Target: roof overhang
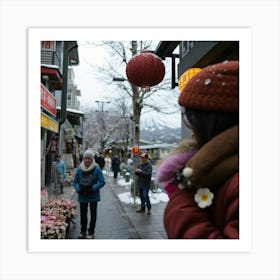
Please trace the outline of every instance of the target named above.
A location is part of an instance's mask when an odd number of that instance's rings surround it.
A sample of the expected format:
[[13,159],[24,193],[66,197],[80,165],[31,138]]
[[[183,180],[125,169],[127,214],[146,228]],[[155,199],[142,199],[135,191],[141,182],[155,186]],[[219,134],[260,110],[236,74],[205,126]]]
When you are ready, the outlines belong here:
[[[84,116],[84,113],[81,111],[73,109],[67,108],[67,116],[66,120],[67,120],[73,125],[80,125],[82,120],[81,121],[81,117],[83,120]],[[60,119],[61,117],[61,107],[56,107],[57,111],[57,118]]]
[[[48,76],[49,83],[51,83],[51,87],[54,89],[58,90],[61,89],[62,85],[62,76],[60,73],[59,69],[51,67],[43,66],[41,66],[41,76],[46,75]],[[41,79],[42,81],[42,76]]]
[[171,57],[173,52],[174,51],[181,41],[160,41],[155,50],[154,53],[160,57],[164,60],[167,57]]
[[[79,61],[78,48],[75,48],[69,52],[69,66],[74,65],[79,65]],[[77,41],[65,41],[65,47],[67,48],[69,46],[78,44],[77,43]]]

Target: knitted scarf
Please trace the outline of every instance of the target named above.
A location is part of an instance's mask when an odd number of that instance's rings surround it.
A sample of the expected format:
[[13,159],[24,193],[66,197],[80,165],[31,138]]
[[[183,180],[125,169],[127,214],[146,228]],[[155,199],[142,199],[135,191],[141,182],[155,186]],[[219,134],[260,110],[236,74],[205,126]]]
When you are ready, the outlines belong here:
[[214,186],[218,185],[222,183],[228,178],[234,174],[239,171],[239,127],[240,126],[236,125],[224,131],[212,139],[197,151],[194,155],[185,165],[192,168],[193,172],[189,179],[190,179],[192,186]]
[[97,165],[94,159],[93,160],[90,166],[86,167],[83,160],[82,163],[81,161],[80,167],[83,172],[87,172],[93,170]]

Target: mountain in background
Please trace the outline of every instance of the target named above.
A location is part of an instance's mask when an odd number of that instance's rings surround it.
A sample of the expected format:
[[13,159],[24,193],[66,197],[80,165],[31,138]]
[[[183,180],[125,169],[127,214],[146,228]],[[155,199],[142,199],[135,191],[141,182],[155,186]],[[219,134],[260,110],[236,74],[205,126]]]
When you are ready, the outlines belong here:
[[153,118],[149,119],[145,119],[141,124],[140,131],[140,139],[148,141],[154,143],[179,143],[181,140],[181,128],[174,128],[167,125],[167,124]]

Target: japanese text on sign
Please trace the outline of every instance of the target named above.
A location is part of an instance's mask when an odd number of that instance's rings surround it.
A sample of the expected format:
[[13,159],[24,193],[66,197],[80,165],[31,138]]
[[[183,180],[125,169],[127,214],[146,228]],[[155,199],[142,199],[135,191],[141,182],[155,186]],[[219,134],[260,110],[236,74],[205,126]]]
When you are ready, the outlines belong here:
[[56,100],[54,96],[48,91],[48,89],[41,84],[41,104],[42,108],[43,108],[47,111],[54,116],[56,116]]

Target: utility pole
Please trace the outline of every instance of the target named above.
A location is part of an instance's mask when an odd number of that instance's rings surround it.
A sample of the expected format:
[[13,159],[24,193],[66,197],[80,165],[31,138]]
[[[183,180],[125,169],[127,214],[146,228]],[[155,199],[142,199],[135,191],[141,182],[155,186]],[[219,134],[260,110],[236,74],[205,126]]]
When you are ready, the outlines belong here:
[[105,103],[109,104],[111,102],[109,101],[98,101],[98,100],[94,102],[102,104],[101,105],[101,111],[103,114],[104,110],[104,105]]

